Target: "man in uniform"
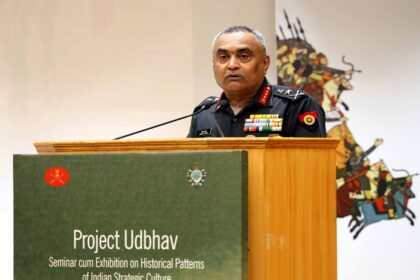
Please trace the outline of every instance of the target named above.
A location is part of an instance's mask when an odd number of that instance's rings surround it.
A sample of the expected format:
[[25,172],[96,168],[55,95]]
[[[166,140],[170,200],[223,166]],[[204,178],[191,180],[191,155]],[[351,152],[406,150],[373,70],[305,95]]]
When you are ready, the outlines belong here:
[[269,84],[265,77],[270,63],[270,58],[266,53],[265,40],[262,34],[246,26],[233,26],[226,29],[217,34],[213,41],[213,70],[217,84],[223,89],[223,93],[218,97],[209,97],[194,109],[194,112],[201,111],[193,116],[188,137],[238,137],[249,136],[264,137],[276,135],[287,137],[325,137],[326,135],[324,111],[312,98],[302,91],[281,86],[276,86]]

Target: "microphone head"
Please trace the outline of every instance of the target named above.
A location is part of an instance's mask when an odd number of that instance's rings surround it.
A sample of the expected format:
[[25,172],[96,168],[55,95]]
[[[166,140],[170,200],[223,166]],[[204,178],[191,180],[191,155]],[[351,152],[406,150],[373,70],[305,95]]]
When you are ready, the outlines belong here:
[[210,96],[202,101],[199,105],[195,107],[193,112],[196,113],[196,112],[204,110],[210,107],[214,104],[216,103],[218,98],[213,96]]
[[214,109],[218,110],[220,108],[226,107],[228,104],[229,106],[229,104],[228,100],[224,99],[221,99],[217,107],[217,108]]

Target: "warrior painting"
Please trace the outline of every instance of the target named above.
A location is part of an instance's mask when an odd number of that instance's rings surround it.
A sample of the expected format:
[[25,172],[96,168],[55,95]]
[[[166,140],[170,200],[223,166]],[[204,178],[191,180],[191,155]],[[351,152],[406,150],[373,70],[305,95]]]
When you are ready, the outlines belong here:
[[349,226],[354,238],[357,238],[364,228],[370,224],[385,220],[405,218],[414,226],[415,215],[408,207],[409,199],[416,197],[411,189],[413,176],[419,174],[410,174],[405,170],[392,170],[397,173],[405,173],[398,176],[392,174],[383,159],[371,164],[369,157],[383,143],[383,139],[377,138],[368,149],[364,149],[356,140],[348,126],[348,115],[349,107],[342,98],[344,92],[354,90],[350,82],[355,73],[362,73],[355,69],[354,65],[342,57],[342,61],[345,69],[331,67],[325,54],[317,51],[307,40],[303,25],[298,17],[294,23],[290,20],[288,14],[284,10],[285,28],[279,25],[279,35],[277,39],[277,55],[276,59],[278,84],[296,88],[304,90],[322,106],[326,114],[326,121],[333,126],[328,130],[328,137],[340,138],[340,143],[336,149],[337,216],[341,218],[350,216]]

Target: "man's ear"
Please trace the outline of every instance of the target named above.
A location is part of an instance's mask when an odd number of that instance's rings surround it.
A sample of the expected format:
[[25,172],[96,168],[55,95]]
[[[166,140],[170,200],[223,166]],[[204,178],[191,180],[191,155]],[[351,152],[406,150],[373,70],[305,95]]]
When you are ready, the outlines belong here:
[[266,74],[270,65],[270,57],[271,56],[267,55],[264,57],[264,61],[263,59],[265,74]]

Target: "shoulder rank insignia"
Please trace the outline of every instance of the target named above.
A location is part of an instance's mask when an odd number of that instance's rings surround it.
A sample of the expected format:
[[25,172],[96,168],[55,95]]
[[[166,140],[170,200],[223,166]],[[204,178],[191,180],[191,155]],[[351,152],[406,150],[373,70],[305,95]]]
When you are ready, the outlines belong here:
[[277,88],[274,92],[276,95],[281,97],[286,98],[292,101],[294,101],[307,96],[305,92],[301,90],[297,89],[289,88]]
[[312,130],[316,129],[317,125],[317,123],[318,115],[316,111],[312,111],[310,112],[306,112],[300,115],[299,116],[299,122],[306,127],[311,130]]

